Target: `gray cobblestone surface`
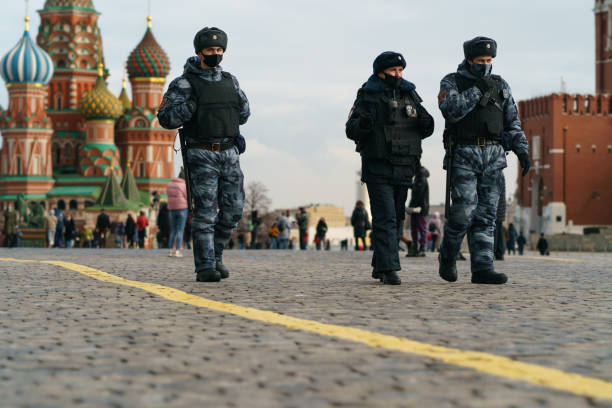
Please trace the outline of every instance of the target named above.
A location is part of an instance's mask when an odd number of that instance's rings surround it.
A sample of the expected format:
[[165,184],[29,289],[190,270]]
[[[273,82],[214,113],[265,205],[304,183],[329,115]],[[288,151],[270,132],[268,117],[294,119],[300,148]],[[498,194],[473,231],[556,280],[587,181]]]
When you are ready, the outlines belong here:
[[[114,407],[157,406],[256,407],[612,407],[612,402],[579,396],[485,374],[419,356],[375,348],[259,322],[167,300],[138,289],[98,281],[75,272],[47,264],[0,262],[0,406],[13,407],[109,406]],[[194,282],[193,257],[168,258],[165,251],[111,250],[0,250],[0,257],[43,260],[61,260],[89,266],[129,279],[158,283],[207,298],[324,322],[355,327],[438,345],[485,352],[612,381],[612,254],[553,254],[582,262],[566,262],[536,257],[509,257],[495,267],[511,277],[507,286],[472,285],[469,281],[468,263],[459,263],[460,280],[452,285],[438,278],[435,258],[403,258],[402,286],[383,286],[370,278],[369,253],[298,251],[227,251],[223,259],[232,272],[229,279],[218,284]]]

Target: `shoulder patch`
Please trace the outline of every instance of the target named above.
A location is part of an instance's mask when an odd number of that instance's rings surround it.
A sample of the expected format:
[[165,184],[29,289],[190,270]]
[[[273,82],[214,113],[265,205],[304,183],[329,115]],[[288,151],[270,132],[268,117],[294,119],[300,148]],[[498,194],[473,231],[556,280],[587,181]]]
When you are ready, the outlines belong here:
[[438,96],[438,102],[441,102],[445,97],[447,92],[445,91],[447,90],[442,90]]
[[166,104],[168,99],[167,97],[164,97],[161,102],[159,106],[158,110],[162,109]]

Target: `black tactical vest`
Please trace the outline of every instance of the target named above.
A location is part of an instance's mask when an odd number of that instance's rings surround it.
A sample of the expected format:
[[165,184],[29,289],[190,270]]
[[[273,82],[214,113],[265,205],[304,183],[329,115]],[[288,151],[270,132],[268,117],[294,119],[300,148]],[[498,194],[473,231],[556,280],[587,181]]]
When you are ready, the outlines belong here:
[[421,100],[415,92],[405,93],[397,90],[395,98],[387,92],[368,92],[363,90],[362,109],[366,110],[372,117],[374,122],[372,134],[359,143],[358,149],[362,157],[371,158],[385,159],[396,165],[416,165],[422,152],[421,145],[421,137],[418,127],[416,105]]
[[197,109],[190,121],[184,124],[183,130],[190,141],[200,143],[215,142],[225,139],[234,139],[239,136],[239,116],[241,99],[235,88],[230,74],[222,71],[222,79],[218,81],[208,81],[190,73],[185,75],[191,86],[197,102]]
[[[491,93],[491,99],[495,99],[483,107],[479,102],[476,106],[469,114],[452,126],[452,132],[458,140],[477,143],[477,138],[485,138],[489,140],[501,141],[503,129],[503,112],[502,108],[504,101],[504,94],[502,90],[502,84],[501,77],[494,74],[489,77],[496,82],[497,86]],[[459,93],[460,93],[476,85],[476,80],[468,78],[462,75],[455,74],[456,83]]]

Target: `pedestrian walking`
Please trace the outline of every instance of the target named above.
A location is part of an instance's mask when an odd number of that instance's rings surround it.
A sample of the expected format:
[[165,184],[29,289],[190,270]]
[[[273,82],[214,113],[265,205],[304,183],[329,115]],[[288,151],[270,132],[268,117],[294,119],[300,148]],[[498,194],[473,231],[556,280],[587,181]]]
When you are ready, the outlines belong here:
[[522,176],[526,175],[530,167],[527,141],[521,127],[517,109],[508,85],[500,76],[491,74],[492,60],[497,55],[497,43],[491,38],[477,37],[464,43],[464,61],[459,65],[457,72],[449,74],[442,79],[438,99],[439,107],[446,121],[446,126],[443,140],[447,153],[444,167],[450,174],[450,193],[452,200],[449,217],[444,226],[444,236],[439,255],[439,274],[443,279],[452,282],[457,280],[456,259],[467,231],[471,258],[472,283],[503,284],[508,280],[506,274],[494,272],[493,261],[494,232],[497,207],[502,186],[502,169],[507,166],[505,151],[510,149],[518,156],[522,169]]
[[291,227],[291,223],[289,219],[289,211],[287,210],[284,215],[282,214],[278,216],[276,224],[277,224],[279,230],[278,243],[279,249],[287,249],[288,245]]
[[182,167],[178,177],[173,178],[167,186],[168,208],[169,212],[170,224],[169,249],[168,256],[182,257],[181,247],[188,211],[188,206],[184,170]]
[[249,228],[251,233],[251,236],[250,249],[257,249],[257,237],[262,220],[258,215],[258,211],[254,209],[251,213],[251,216]]
[[5,239],[4,246],[10,248],[18,246],[17,240],[18,224],[19,216],[17,212],[11,208],[11,205],[9,204],[7,209],[4,214],[4,233]]
[[91,228],[86,224],[83,227],[82,234],[81,232],[82,246],[85,248],[92,248],[94,239],[94,234]]
[[299,240],[300,250],[306,250],[308,243],[308,235],[309,217],[304,207],[300,207],[296,216],[296,221],[298,225],[299,235]]
[[136,224],[136,223],[131,213],[128,213],[125,223],[125,232],[127,239],[128,248],[133,248],[134,246],[135,241],[137,241]]
[[328,226],[327,225],[324,217],[321,217],[317,224],[316,228],[315,241],[316,249],[319,250],[321,249],[321,244],[325,245],[326,238],[326,234],[328,230]]
[[526,243],[526,239],[522,231],[521,231],[517,239],[517,243],[519,255],[521,255],[522,257],[523,253],[524,246]]
[[55,243],[55,247],[63,247],[65,242],[65,223],[66,219],[62,209],[58,208],[55,208],[55,215],[57,219],[56,232],[54,241]]
[[148,217],[146,216],[144,211],[141,210],[138,217],[136,222],[136,226],[138,237],[138,244],[140,249],[144,249],[145,245],[146,229],[148,227],[149,223]]
[[541,255],[550,255],[550,253],[548,249],[548,243],[546,239],[545,238],[543,233],[542,232],[536,246]]
[[96,231],[98,235],[98,248],[106,248],[106,240],[108,236],[108,232],[110,227],[110,221],[109,216],[105,213],[105,209],[102,208],[97,218],[96,223]]
[[187,146],[186,158],[191,184],[190,188],[194,205],[192,227],[196,281],[217,282],[229,276],[229,271],[222,261],[223,250],[242,215],[245,197],[243,185],[243,175],[239,161],[239,155],[245,148],[244,138],[240,135],[239,126],[245,124],[250,114],[248,101],[236,78],[219,65],[227,50],[227,33],[215,27],[205,27],[196,34],[193,43],[196,56],[188,58],[183,75],[172,82],[162,100],[158,113],[159,123],[168,130],[181,127]]
[[440,246],[442,230],[442,223],[440,213],[436,211],[432,215],[428,226],[428,230],[431,234],[432,237],[430,250],[433,252],[438,251]]
[[44,229],[45,227],[47,242],[47,247],[51,249],[54,245],[55,235],[56,232],[57,218],[52,210],[49,210],[45,218]]
[[237,239],[238,247],[239,250],[244,250],[246,247],[246,239],[244,233],[240,232]]
[[[363,201],[359,200],[355,203],[355,207],[351,215],[351,223],[353,230],[355,241],[355,251],[366,250],[367,248],[365,239],[367,231],[371,228],[369,217],[364,205]],[[361,240],[362,245],[360,247],[359,242]]]
[[417,171],[412,189],[411,199],[409,205],[411,236],[413,244],[409,250],[408,255],[424,257],[427,249],[428,235],[427,224],[427,220],[429,209],[429,187],[427,179],[429,176],[429,171],[421,165]]
[[76,232],[75,224],[72,213],[69,213],[69,214],[65,223],[65,244],[67,249],[73,248],[75,240]]
[[160,202],[159,209],[156,221],[158,231],[156,235],[157,242],[158,244],[158,248],[167,249],[169,246],[170,228],[170,218],[169,214],[168,205],[166,202]]
[[402,78],[406,63],[404,58],[400,53],[388,51],[378,55],[373,64],[373,73],[358,92],[346,126],[347,137],[355,142],[362,161],[361,180],[367,184],[371,210],[374,253],[372,258],[373,278],[382,279],[383,283],[396,285],[402,283],[397,273],[401,269],[398,251],[401,230],[405,216],[405,205],[408,191],[422,154],[421,140],[431,135],[434,128],[434,120],[421,104],[422,100],[416,92],[414,84]]
[[518,236],[517,231],[513,223],[509,223],[508,228],[508,239],[507,244],[508,254],[512,253],[513,255],[517,253],[515,248],[517,241]]
[[278,249],[278,243],[279,229],[276,223],[273,223],[271,227],[270,227],[268,231],[268,235],[270,239],[270,244],[272,249]]

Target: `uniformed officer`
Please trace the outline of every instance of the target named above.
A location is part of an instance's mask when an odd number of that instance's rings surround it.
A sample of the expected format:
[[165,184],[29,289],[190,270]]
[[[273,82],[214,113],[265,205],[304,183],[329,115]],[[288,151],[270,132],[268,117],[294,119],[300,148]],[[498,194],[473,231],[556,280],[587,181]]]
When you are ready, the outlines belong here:
[[362,161],[361,180],[367,184],[371,207],[374,255],[372,261],[373,270],[372,278],[381,279],[383,283],[396,285],[402,283],[396,272],[401,269],[398,252],[398,243],[405,214],[405,204],[408,190],[411,184],[422,153],[421,140],[431,135],[434,127],[434,120],[421,104],[422,100],[415,90],[415,85],[401,78],[407,62],[400,53],[388,51],[378,55],[373,64],[373,74],[359,90],[346,126],[347,137],[356,143],[356,151],[360,153]]
[[227,34],[216,27],[205,27],[195,35],[194,46],[197,56],[190,57],[186,62],[183,75],[171,82],[158,111],[159,122],[164,128],[173,129],[182,126],[188,147],[186,164],[190,173],[193,204],[192,234],[194,246],[196,281],[215,282],[228,277],[229,272],[222,262],[222,251],[236,225],[241,218],[244,202],[243,176],[239,162],[239,147],[243,150],[243,141],[238,127],[246,122],[250,114],[248,101],[234,76],[222,70],[220,63],[227,48]]
[[496,56],[497,46],[495,40],[485,37],[477,37],[464,43],[465,60],[459,65],[456,73],[449,74],[442,79],[439,97],[439,107],[446,121],[444,141],[446,147],[452,142],[451,189],[452,205],[450,209],[450,216],[444,227],[444,237],[439,254],[439,273],[442,278],[452,282],[457,280],[456,259],[462,240],[467,232],[471,258],[472,283],[502,284],[507,281],[507,275],[494,272],[493,261],[494,230],[498,201],[503,182],[502,169],[507,166],[505,151],[512,150],[519,158],[524,177],[530,169],[527,141],[521,127],[517,109],[508,84],[499,75],[491,75],[492,59]]

